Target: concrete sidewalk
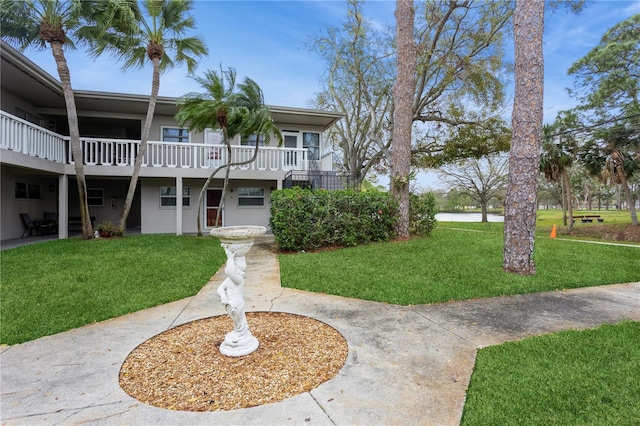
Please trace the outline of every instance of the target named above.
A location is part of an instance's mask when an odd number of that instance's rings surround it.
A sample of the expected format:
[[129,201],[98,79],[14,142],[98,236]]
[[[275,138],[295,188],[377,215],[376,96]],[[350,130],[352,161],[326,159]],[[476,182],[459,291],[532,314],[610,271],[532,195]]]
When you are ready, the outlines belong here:
[[220,270],[198,295],[165,305],[18,345],[1,348],[1,421],[3,425],[36,424],[182,425],[187,424],[292,424],[365,425],[412,424],[455,425],[459,422],[477,349],[510,340],[562,330],[586,328],[628,319],[640,321],[640,283],[622,284],[565,291],[406,307],[358,300],[281,288],[277,257],[271,249],[272,237],[261,237],[248,255],[246,298],[248,311],[280,311],[308,316],[327,323],[343,334],[349,344],[349,357],[337,377],[311,391],[277,403],[226,412],[178,412],[146,405],[125,394],[118,385],[119,370],[127,355],[142,342],[172,327],[200,318],[225,314],[215,289],[225,276]]

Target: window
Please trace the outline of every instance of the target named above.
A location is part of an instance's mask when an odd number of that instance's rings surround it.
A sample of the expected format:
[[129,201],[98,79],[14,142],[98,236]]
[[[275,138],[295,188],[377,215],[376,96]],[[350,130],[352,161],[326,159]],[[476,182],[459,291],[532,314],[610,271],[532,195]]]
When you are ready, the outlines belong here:
[[189,134],[188,129],[184,128],[162,127],[162,142],[170,142],[189,143]]
[[253,134],[255,135],[246,136],[242,136],[241,139],[241,145],[246,146],[251,146],[255,147],[256,145],[256,141],[258,141],[258,146],[264,146],[264,136],[260,135],[260,136]]
[[238,188],[238,206],[258,206],[263,207],[265,204],[265,188]]
[[88,206],[104,206],[104,190],[102,189],[87,189],[87,200]]
[[319,133],[308,133],[304,132],[303,135],[303,148],[307,149],[309,153],[309,160],[319,160],[320,156],[320,137]]
[[32,184],[23,182],[15,182],[15,199],[41,199],[41,190],[40,185],[36,184]]
[[15,110],[15,115],[18,117],[30,122],[39,126],[41,125],[41,120],[36,116],[20,108],[16,107]]
[[[176,191],[176,187],[160,187],[160,207],[176,207],[177,202]],[[182,196],[183,194],[183,199],[182,204],[184,208],[190,206],[190,187],[183,187]]]

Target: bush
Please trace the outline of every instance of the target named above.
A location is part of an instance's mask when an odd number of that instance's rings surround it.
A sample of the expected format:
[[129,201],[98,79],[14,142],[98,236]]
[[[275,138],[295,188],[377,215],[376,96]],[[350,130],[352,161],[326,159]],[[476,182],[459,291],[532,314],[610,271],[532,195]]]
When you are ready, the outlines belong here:
[[284,250],[299,250],[314,249],[327,246],[353,246],[374,241],[387,241],[393,236],[395,223],[394,216],[396,207],[388,193],[378,192],[358,192],[349,190],[337,191],[315,191],[298,188],[273,191],[271,198],[271,215],[269,224],[279,247]]
[[100,237],[107,237],[118,236],[120,237],[124,235],[124,230],[116,225],[109,221],[103,221],[95,226],[95,231],[97,231]]
[[437,222],[435,218],[436,210],[436,202],[434,194],[429,192],[430,193],[410,194],[409,225],[409,230],[411,235],[428,236],[435,227]]

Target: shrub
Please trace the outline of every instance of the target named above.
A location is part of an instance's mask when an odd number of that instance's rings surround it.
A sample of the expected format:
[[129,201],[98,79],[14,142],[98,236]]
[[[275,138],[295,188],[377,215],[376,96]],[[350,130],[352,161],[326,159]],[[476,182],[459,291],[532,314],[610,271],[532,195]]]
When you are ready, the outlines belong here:
[[424,236],[428,236],[435,227],[437,222],[435,218],[436,210],[436,202],[434,194],[430,192],[428,193],[414,194],[410,194],[409,225],[410,234],[413,235]]
[[349,190],[335,191],[315,191],[298,188],[273,191],[271,198],[271,214],[269,224],[279,247],[284,250],[299,250],[312,249],[328,246],[353,246],[374,241],[388,241],[394,233],[394,216],[396,207],[388,193],[376,192],[358,192]]
[[104,237],[121,236],[125,235],[123,229],[115,225],[109,221],[102,221],[95,226],[95,231],[97,231],[100,237]]

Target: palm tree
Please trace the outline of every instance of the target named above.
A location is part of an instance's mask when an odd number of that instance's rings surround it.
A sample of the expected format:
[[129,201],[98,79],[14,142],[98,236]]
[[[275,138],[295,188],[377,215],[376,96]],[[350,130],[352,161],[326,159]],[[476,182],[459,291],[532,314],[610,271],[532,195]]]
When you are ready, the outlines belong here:
[[630,178],[640,171],[640,161],[636,155],[640,146],[638,139],[637,130],[629,129],[622,124],[614,126],[610,129],[603,130],[601,133],[605,143],[602,147],[602,152],[605,157],[604,168],[601,175],[602,179],[620,185],[625,194],[628,208],[631,216],[632,226],[638,226],[638,222],[634,198],[628,182]]
[[[63,91],[66,106],[71,146],[78,188],[83,239],[93,239],[93,232],[88,209],[86,185],[76,106],[71,81],[70,71],[65,57],[64,48],[75,48],[73,40],[82,41],[83,37],[78,32],[87,24],[86,13],[88,2],[80,0],[0,0],[0,8],[2,39],[24,51],[29,46],[43,50],[49,44],[56,63]],[[105,10],[118,5],[117,1],[103,2]],[[105,29],[111,23],[106,20],[100,23]]]
[[540,171],[543,172],[547,180],[551,182],[555,182],[560,181],[563,191],[563,217],[564,225],[567,226],[567,220],[566,213],[568,210],[568,227],[569,231],[573,230],[573,223],[572,194],[568,171],[573,166],[573,158],[571,154],[567,152],[561,139],[557,144],[553,140],[555,127],[548,125],[544,125],[543,132],[542,155],[540,161]]
[[137,2],[128,2],[129,12],[127,16],[121,15],[117,26],[106,28],[96,26],[93,30],[91,52],[97,56],[108,50],[119,59],[124,61],[123,70],[143,68],[149,59],[153,67],[151,93],[140,145],[135,159],[134,168],[119,224],[122,229],[126,229],[126,223],[135,193],[143,159],[146,153],[149,135],[160,86],[160,74],[180,64],[185,64],[189,73],[193,73],[197,66],[197,58],[207,54],[208,50],[202,38],[198,36],[184,36],[188,30],[195,28],[195,18],[188,13],[193,9],[193,0],[143,0],[142,3],[145,14],[141,10]]
[[623,124],[604,129],[595,132],[592,139],[587,142],[581,149],[580,157],[589,175],[597,177],[602,183],[611,183],[620,186],[624,192],[631,217],[632,226],[638,226],[638,222],[634,199],[629,184],[629,180],[640,171],[640,161],[637,154],[640,144],[635,128],[628,128]]
[[[217,214],[215,226],[219,224],[228,185],[230,171],[231,167],[247,164],[255,161],[258,153],[260,136],[264,139],[264,143],[268,145],[273,134],[277,138],[279,147],[283,142],[283,135],[275,125],[269,108],[265,105],[263,93],[257,83],[249,78],[245,78],[243,82],[236,85],[236,71],[230,67],[228,70],[218,72],[211,70],[206,71],[204,77],[193,77],[205,89],[205,93],[191,93],[178,100],[179,111],[176,115],[176,119],[180,125],[187,125],[190,131],[194,130],[202,132],[206,129],[220,129],[222,133],[222,140],[226,147],[227,154],[225,164],[214,169],[201,189],[198,200],[198,208],[197,223],[198,235],[202,235],[201,221],[200,217],[203,197],[212,179],[222,168],[226,169],[222,194]],[[232,153],[230,141],[239,134],[244,137],[253,135],[257,136],[255,148],[253,155],[248,161],[231,163]]]

